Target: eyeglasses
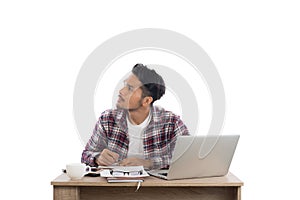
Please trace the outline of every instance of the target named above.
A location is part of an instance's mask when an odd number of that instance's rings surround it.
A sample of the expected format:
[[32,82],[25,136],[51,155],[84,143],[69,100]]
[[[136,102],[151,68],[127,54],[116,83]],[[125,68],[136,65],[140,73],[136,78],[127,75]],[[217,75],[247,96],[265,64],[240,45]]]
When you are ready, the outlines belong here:
[[123,81],[124,87],[126,87],[128,91],[132,92],[142,86],[133,86],[127,83],[129,82],[125,81],[127,80]]
[[114,170],[110,170],[110,174],[113,176],[136,176],[141,175],[143,174],[143,170],[137,171],[126,171]]

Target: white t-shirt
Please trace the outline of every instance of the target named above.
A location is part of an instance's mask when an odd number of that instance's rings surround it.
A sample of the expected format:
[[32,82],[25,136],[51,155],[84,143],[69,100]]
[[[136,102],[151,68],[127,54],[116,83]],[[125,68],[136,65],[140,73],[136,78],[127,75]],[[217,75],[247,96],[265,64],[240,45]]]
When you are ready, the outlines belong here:
[[127,121],[128,130],[129,140],[129,146],[128,153],[127,157],[135,157],[143,159],[145,159],[144,155],[143,146],[143,134],[151,120],[151,112],[149,112],[149,114],[147,117],[141,124],[137,125],[132,124],[129,119],[128,116],[126,117]]

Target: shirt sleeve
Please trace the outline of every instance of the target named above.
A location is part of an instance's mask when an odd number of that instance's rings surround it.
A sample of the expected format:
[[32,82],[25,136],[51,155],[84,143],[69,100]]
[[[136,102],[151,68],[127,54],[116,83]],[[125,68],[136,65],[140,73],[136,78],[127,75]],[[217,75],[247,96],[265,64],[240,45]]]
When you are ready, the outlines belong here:
[[152,169],[155,169],[168,168],[171,162],[172,157],[175,146],[176,141],[178,136],[187,135],[189,135],[189,132],[186,126],[180,118],[176,116],[175,118],[174,129],[170,134],[171,135],[171,139],[169,141],[168,146],[161,156],[151,158],[151,160],[153,164]]
[[91,137],[85,147],[85,148],[82,153],[81,162],[93,167],[96,166],[98,166],[96,162],[95,163],[95,158],[101,153],[103,149],[107,148],[107,141],[106,132],[101,123],[101,117],[100,117],[96,124]]

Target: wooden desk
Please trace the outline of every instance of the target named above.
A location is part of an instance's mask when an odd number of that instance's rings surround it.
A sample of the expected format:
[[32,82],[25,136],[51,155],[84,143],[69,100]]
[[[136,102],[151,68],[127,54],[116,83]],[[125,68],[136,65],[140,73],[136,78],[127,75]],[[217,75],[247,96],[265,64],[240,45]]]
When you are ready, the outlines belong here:
[[125,200],[139,199],[144,200],[148,200],[169,199],[173,200],[182,199],[186,200],[199,199],[230,200],[241,200],[241,186],[243,186],[243,182],[241,181],[231,173],[230,173],[225,176],[221,177],[190,179],[168,181],[152,177],[147,177],[137,192],[135,192],[137,183],[107,183],[106,178],[94,177],[85,177],[80,180],[70,180],[65,173],[61,175],[51,182],[54,189],[54,200],[73,200],[86,199],[91,200],[95,199],[112,200],[118,199]]

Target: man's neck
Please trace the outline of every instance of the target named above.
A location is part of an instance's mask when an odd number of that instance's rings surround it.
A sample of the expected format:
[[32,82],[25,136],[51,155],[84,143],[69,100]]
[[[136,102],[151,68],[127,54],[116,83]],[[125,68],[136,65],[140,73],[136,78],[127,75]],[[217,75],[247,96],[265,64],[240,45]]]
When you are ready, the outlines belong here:
[[128,111],[128,117],[131,123],[137,125],[141,124],[148,116],[150,111],[150,106],[146,108],[142,108],[134,111]]

